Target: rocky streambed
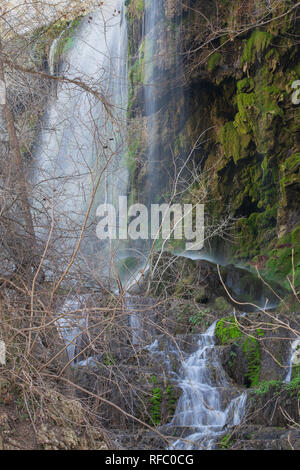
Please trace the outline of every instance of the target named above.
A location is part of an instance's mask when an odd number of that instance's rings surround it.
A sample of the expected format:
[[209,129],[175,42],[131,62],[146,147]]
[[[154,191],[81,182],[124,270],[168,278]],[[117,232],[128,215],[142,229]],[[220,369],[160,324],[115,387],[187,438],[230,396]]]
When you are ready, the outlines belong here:
[[[211,286],[205,287],[203,292],[211,299],[202,303],[189,292],[188,298],[171,296],[167,298],[140,295],[126,296],[119,313],[119,340],[114,333],[108,335],[104,348],[101,340],[96,341],[94,355],[90,360],[91,351],[74,366],[75,381],[88,393],[79,393],[81,399],[87,400],[100,420],[109,431],[116,448],[129,449],[264,449],[285,449],[298,448],[300,443],[298,402],[299,392],[298,367],[293,365],[291,377],[286,381],[291,365],[291,351],[299,323],[299,316],[261,308],[246,312],[236,308],[224,297],[213,297]],[[207,283],[207,269],[212,269],[212,265],[201,262]],[[201,291],[201,281],[194,288]]]

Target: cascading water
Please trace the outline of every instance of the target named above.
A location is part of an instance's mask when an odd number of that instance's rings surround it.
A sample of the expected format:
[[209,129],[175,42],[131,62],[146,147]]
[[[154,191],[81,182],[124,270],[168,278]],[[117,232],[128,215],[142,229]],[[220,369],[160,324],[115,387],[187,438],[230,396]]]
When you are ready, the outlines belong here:
[[158,172],[161,161],[161,148],[159,140],[157,138],[157,132],[159,104],[158,96],[162,82],[165,78],[163,73],[158,66],[158,62],[160,59],[160,45],[161,33],[160,26],[163,13],[163,0],[157,0],[154,2],[150,0],[146,0],[145,5],[145,74],[144,99],[145,99],[145,111],[147,118],[147,126],[148,152],[147,157],[148,161],[147,174],[148,191],[147,198],[147,203],[150,204],[160,189]]
[[142,327],[142,322],[140,317],[140,313],[136,310],[136,306],[134,302],[132,297],[128,294],[124,297],[125,305],[129,313],[129,319],[130,327],[132,335],[132,344],[135,346],[141,344],[143,338],[142,337],[143,330]]
[[[82,21],[76,32],[72,46],[67,42],[62,62],[60,66],[60,75],[70,80],[77,80],[96,91],[96,96],[70,82],[58,81],[56,97],[52,97],[36,151],[36,162],[34,178],[36,195],[39,202],[36,206],[36,232],[43,240],[47,237],[52,220],[54,223],[53,238],[59,238],[54,248],[62,255],[70,255],[77,241],[87,214],[90,210],[87,227],[81,243],[81,253],[89,272],[93,269],[103,274],[107,272],[107,242],[103,243],[96,238],[96,208],[99,203],[113,202],[121,195],[126,195],[128,178],[126,166],[121,162],[125,147],[127,96],[127,30],[123,0],[110,0]],[[52,46],[51,55],[51,73],[55,72],[56,47],[65,39],[63,34]]]
[[[172,147],[185,120],[184,105],[183,73],[182,56],[179,52],[181,45],[181,21],[167,22],[166,17],[166,6],[164,0],[144,0],[144,6],[143,41],[139,48],[138,59],[143,68],[143,92],[146,133],[145,144],[146,148],[145,153],[146,160],[144,163],[143,190],[139,192],[139,201],[147,206],[150,214],[152,204],[162,203],[171,204],[173,200],[172,184],[182,162],[178,155],[174,155]],[[137,260],[135,273],[131,273],[131,288],[134,283],[138,285],[138,281],[149,267],[149,252],[153,246],[153,235],[149,226],[149,239],[136,241],[134,247],[129,247],[128,253]],[[166,152],[164,148],[166,132],[169,137],[170,146]],[[183,7],[178,4],[175,8],[181,12]],[[159,239],[158,232],[154,237]]]
[[288,383],[291,382],[293,373],[293,366],[300,365],[300,338],[299,338],[292,342],[290,358],[288,368],[288,372],[284,382]]
[[[36,234],[43,240],[47,239],[49,228],[53,225],[53,247],[59,254],[60,264],[63,268],[69,261],[72,253],[81,235],[80,272],[87,272],[89,280],[93,281],[92,276],[100,273],[102,280],[111,276],[110,267],[114,249],[105,241],[101,241],[96,238],[96,208],[98,204],[106,202],[115,202],[119,196],[127,193],[127,169],[122,160],[125,149],[126,129],[126,116],[128,96],[127,71],[127,28],[123,0],[107,0],[105,4],[83,19],[75,31],[72,45],[69,39],[64,45],[65,31],[52,44],[49,60],[50,72],[82,83],[83,87],[76,86],[69,81],[56,81],[56,93],[52,94],[47,113],[43,122],[40,138],[36,149],[34,175],[36,200],[35,207]],[[84,319],[75,317],[67,312],[76,311],[80,302],[75,298],[71,298],[66,301],[61,313],[65,316],[59,320],[59,329],[66,343],[70,361],[74,357],[77,338],[83,329],[87,327]],[[82,228],[89,209],[87,229],[81,234]],[[94,95],[84,89],[84,83],[98,94]],[[64,49],[63,57],[58,63],[58,53]]]
[[68,357],[73,365],[76,352],[77,341],[81,334],[83,330],[86,330],[88,326],[88,322],[87,318],[83,314],[78,317],[77,315],[71,315],[70,312],[74,312],[78,309],[80,302],[84,299],[69,299],[64,303],[61,314],[61,318],[57,322],[59,331],[66,345]]
[[170,448],[181,450],[212,449],[216,440],[227,425],[238,425],[243,417],[245,409],[247,395],[245,393],[232,397],[232,392],[224,372],[219,363],[215,347],[214,335],[216,322],[206,332],[199,337],[198,350],[183,362],[179,385],[183,392],[178,404],[171,425],[177,428],[189,428],[194,431],[183,439],[175,441]]
[[[147,186],[145,190],[146,203],[150,204],[161,201],[170,203],[167,196],[170,192],[170,181],[179,169],[173,167],[181,161],[178,155],[174,155],[172,151],[165,152],[163,146],[162,131],[167,132],[171,142],[175,143],[178,131],[182,128],[182,124],[185,120],[184,105],[183,72],[182,57],[180,53],[181,41],[181,20],[177,26],[175,19],[172,25],[168,24],[165,18],[165,2],[161,0],[145,0],[145,9],[144,33],[145,37],[144,50],[144,89],[145,111],[147,119]],[[183,8],[177,5],[178,10]]]

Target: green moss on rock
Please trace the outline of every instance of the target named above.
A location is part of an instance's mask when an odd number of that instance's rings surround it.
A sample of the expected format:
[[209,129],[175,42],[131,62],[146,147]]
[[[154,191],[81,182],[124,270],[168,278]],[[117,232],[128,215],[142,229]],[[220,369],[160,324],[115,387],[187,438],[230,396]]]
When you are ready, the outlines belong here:
[[254,63],[257,57],[261,60],[263,52],[269,47],[273,37],[269,32],[265,31],[255,30],[247,41],[242,55],[241,62],[243,64],[247,63],[250,64]]
[[33,48],[35,59],[38,64],[42,65],[44,61],[48,61],[51,46],[54,40],[61,37],[55,53],[55,62],[58,63],[62,56],[72,47],[74,35],[82,20],[82,15],[72,20],[61,20],[49,25],[47,25],[37,29],[34,33],[32,38],[33,44]]
[[223,297],[217,297],[215,301],[215,307],[217,311],[226,312],[232,311],[232,307],[227,300]]
[[[259,340],[254,337],[247,335],[242,331],[235,317],[221,319],[217,324],[216,329],[216,336],[222,345],[230,344],[235,347],[231,350],[231,356],[236,357],[238,348],[240,351],[246,364],[246,381],[249,387],[255,387],[259,382],[261,370],[261,357]],[[260,337],[264,335],[263,331],[259,329],[256,332],[256,336]],[[229,367],[233,367],[233,363],[230,362]]]
[[300,246],[299,242],[300,238],[300,224],[298,224],[291,232],[279,239],[275,247],[267,253],[267,258],[268,260],[266,264],[265,270],[263,270],[269,279],[280,281],[288,288],[290,288],[290,284],[287,277],[293,282],[295,287],[299,289],[300,283]]
[[210,72],[211,72],[220,64],[222,57],[221,53],[215,52],[209,58],[207,63],[207,67]]
[[232,157],[235,163],[239,160],[248,156],[248,147],[251,141],[251,137],[247,134],[241,133],[240,134],[234,122],[228,122],[222,127],[220,134],[220,141],[223,147],[226,158],[229,159]]

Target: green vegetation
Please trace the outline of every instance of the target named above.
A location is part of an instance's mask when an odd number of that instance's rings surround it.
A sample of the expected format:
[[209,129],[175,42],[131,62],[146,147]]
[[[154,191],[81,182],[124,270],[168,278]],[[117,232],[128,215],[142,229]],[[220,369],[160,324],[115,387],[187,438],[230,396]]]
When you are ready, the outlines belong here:
[[104,364],[109,367],[110,366],[111,366],[115,365],[116,361],[112,354],[111,353],[107,353],[105,359]]
[[171,385],[168,385],[165,391],[165,394],[167,398],[167,405],[168,421],[172,418],[176,409],[177,400],[175,396],[174,391]]
[[297,394],[298,399],[300,399],[300,373],[298,373],[298,375],[294,377],[290,383],[284,383],[283,385],[283,389],[288,391],[289,392],[291,396]]
[[[282,284],[288,289],[290,289],[290,285],[287,279],[288,275],[291,282],[293,279],[293,273],[295,286],[300,286],[300,248],[299,244],[300,234],[300,224],[298,224],[291,232],[279,239],[275,246],[266,253],[267,259],[266,266],[264,271],[270,279],[282,281]],[[293,271],[293,265],[294,267],[294,274]]]
[[210,72],[211,72],[220,64],[222,57],[221,53],[215,52],[209,58],[207,63],[207,67]]
[[225,154],[226,158],[230,159],[232,157],[235,163],[237,163],[239,159],[244,158],[248,156],[248,148],[250,144],[251,140],[249,135],[245,133],[239,133],[236,124],[232,122],[228,122],[222,127],[220,135],[220,141],[224,149]]
[[175,394],[173,387],[169,383],[162,387],[158,386],[158,380],[156,376],[152,376],[150,381],[153,385],[152,395],[150,398],[150,424],[153,425],[158,426],[161,424],[163,417],[168,422],[170,421],[174,414],[176,407],[177,400]]
[[203,319],[203,313],[200,311],[197,312],[189,318],[190,323],[194,326],[196,326],[200,325]]
[[[234,316],[229,318],[223,318],[217,323],[216,330],[216,335],[222,345],[230,343],[235,343],[237,346],[241,344],[241,350],[244,355],[247,362],[247,372],[246,376],[250,387],[254,387],[258,384],[261,370],[261,358],[259,342],[255,337],[245,335],[241,330]],[[230,358],[231,368],[233,365],[233,361],[236,356],[236,352],[232,351]],[[263,330],[257,328],[256,334],[260,337],[264,336]]]
[[67,22],[65,29],[63,31],[58,43],[55,53],[55,57],[54,59],[56,64],[60,63],[59,62],[63,57],[72,47],[74,43],[74,39],[75,37],[76,31],[80,24],[81,18],[77,18],[71,22]]
[[144,11],[144,0],[137,0],[136,4],[136,8],[139,14],[140,13]]
[[141,20],[142,16],[143,16],[145,7],[144,0],[125,0],[125,5],[127,8],[127,14],[128,18],[131,23],[135,20]]
[[300,400],[300,371],[298,371],[297,375],[293,378],[291,382],[287,383],[280,380],[272,380],[268,381],[258,382],[252,392],[257,395],[262,395],[266,394],[270,391],[272,391],[272,394],[277,395],[284,391],[288,391],[291,396],[296,395]]
[[217,324],[216,329],[216,335],[220,340],[222,345],[226,344],[231,341],[235,339],[243,337],[243,333],[241,332],[236,320],[234,317],[232,317],[228,319],[224,318],[220,320]]
[[271,388],[277,391],[279,390],[282,384],[282,381],[278,380],[269,380],[271,381],[267,381],[259,382],[253,390],[253,394],[254,393],[258,395],[263,395],[267,393],[268,393]]
[[257,57],[261,60],[263,52],[269,47],[272,40],[273,36],[269,33],[265,31],[255,30],[250,37],[247,42],[244,49],[241,61],[243,65],[244,63],[253,64]]
[[152,406],[150,413],[152,424],[157,426],[160,424],[161,420],[161,411],[162,393],[161,389],[158,387],[154,387],[152,392],[152,396],[150,399]]
[[36,30],[32,38],[34,49],[35,59],[37,63],[42,64],[44,60],[48,61],[50,48],[54,40],[61,36],[60,40],[55,53],[55,62],[58,63],[62,56],[72,47],[75,34],[77,29],[81,23],[82,17],[80,16],[73,20],[62,20],[50,25],[44,26]]
[[232,307],[227,300],[223,297],[217,297],[215,301],[215,306],[216,310],[224,313],[227,312],[232,311]]
[[243,351],[247,359],[248,369],[247,374],[247,378],[250,384],[250,387],[255,387],[259,382],[261,367],[261,358],[260,349],[258,341],[254,338],[250,337],[245,337],[243,345]]
[[[233,201],[231,197],[232,211],[245,216],[236,222],[237,235],[239,239],[233,249],[235,260],[251,260],[259,265],[260,270],[267,281],[278,281],[286,288],[290,289],[286,276],[292,277],[292,250],[294,250],[295,286],[300,285],[299,258],[300,260],[299,245],[294,240],[299,236],[298,229],[299,225],[291,229],[285,226],[287,214],[299,205],[300,161],[299,152],[289,156],[291,148],[298,148],[295,140],[296,130],[299,126],[299,118],[295,115],[295,127],[293,122],[285,123],[287,114],[283,110],[289,105],[291,97],[286,94],[291,84],[298,76],[296,63],[283,75],[277,68],[280,59],[279,55],[286,49],[269,49],[273,37],[269,32],[254,31],[246,44],[243,55],[244,61],[251,62],[258,56],[265,60],[248,76],[237,81],[234,99],[238,110],[233,120],[226,122],[220,129],[219,137],[225,157],[219,171],[234,162],[239,178],[235,183],[237,188]],[[229,173],[227,177],[220,180],[219,193],[224,196],[231,177]],[[277,240],[278,228],[281,224],[283,229],[279,241]],[[283,134],[282,129],[288,129]]]
[[233,441],[230,434],[226,434],[221,440],[219,444],[220,448],[224,450],[229,449],[233,443]]
[[143,42],[139,48],[138,57],[130,68],[129,71],[129,79],[132,86],[132,89],[140,84],[144,84],[145,61],[145,42]]
[[253,78],[249,77],[247,77],[237,82],[237,89],[238,93],[244,93],[253,91],[255,84]]

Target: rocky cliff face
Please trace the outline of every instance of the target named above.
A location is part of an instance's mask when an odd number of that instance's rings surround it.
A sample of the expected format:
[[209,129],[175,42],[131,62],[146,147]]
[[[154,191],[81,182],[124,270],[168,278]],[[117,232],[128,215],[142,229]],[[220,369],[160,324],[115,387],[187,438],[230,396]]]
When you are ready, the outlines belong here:
[[[297,302],[282,304],[281,313],[257,312],[239,316],[238,325],[232,313],[229,296],[241,302],[239,309],[252,310],[246,302],[276,304],[276,297],[284,298],[290,286],[287,275],[297,291],[300,281],[299,221],[300,149],[299,130],[300,108],[292,98],[294,90],[293,85],[300,75],[300,51],[296,36],[299,25],[294,2],[284,1],[274,8],[265,2],[229,1],[210,2],[199,0],[190,0],[183,5],[175,0],[159,1],[160,9],[153,26],[156,36],[149,29],[150,4],[146,1],[128,0],[130,98],[128,112],[130,130],[128,160],[131,176],[130,195],[135,202],[158,202],[169,202],[178,169],[185,165],[178,191],[172,202],[205,203],[207,226],[217,227],[230,220],[222,233],[211,238],[206,249],[216,259],[226,265],[220,272],[228,290],[226,295],[215,264],[176,257],[172,261],[167,253],[158,260],[158,271],[152,280],[150,292],[153,297],[169,298],[164,326],[178,340],[183,334],[189,343],[214,320],[218,321],[216,330],[218,355],[223,368],[233,387],[248,389],[246,417],[240,430],[232,429],[219,443],[219,448],[248,449],[282,449],[299,448],[299,432],[287,430],[292,422],[300,422],[296,403],[299,396],[299,378],[297,366],[293,367],[291,384],[285,383],[290,353],[290,340],[298,329]],[[150,110],[145,103],[146,89],[153,88],[154,107]],[[157,154],[155,188],[150,167],[153,152]],[[271,286],[272,292],[252,274],[257,268]],[[171,241],[167,246],[170,251],[180,250],[180,244]],[[149,121],[155,122],[149,141]],[[153,41],[150,53],[146,45]],[[160,349],[167,351],[162,343]]]
[[[152,77],[144,76],[145,64],[151,57],[145,57],[145,19],[149,13],[146,2],[135,0],[128,0],[128,11],[131,67],[129,72],[132,86],[128,112],[132,129],[130,137],[129,162],[132,174],[131,192],[141,200],[149,182],[147,178],[147,156],[150,145],[146,138],[147,114],[144,108],[144,91],[155,75],[164,75],[156,89],[158,106],[154,138],[157,154],[161,156],[158,174],[168,174],[169,180],[175,176],[170,169],[175,159],[179,163],[186,160],[191,153],[190,166],[197,170],[198,177],[180,199],[186,202],[195,202],[200,199],[205,202],[208,220],[216,225],[228,215],[233,223],[230,242],[218,237],[212,240],[213,255],[226,261],[239,262],[251,268],[257,266],[267,278],[279,281],[288,286],[286,275],[292,275],[292,251],[296,273],[300,260],[299,243],[299,168],[300,163],[299,142],[300,107],[292,103],[293,83],[300,76],[300,54],[296,34],[299,24],[293,2],[286,1],[270,13],[257,3],[218,1],[218,10],[212,2],[197,0],[186,2],[186,8],[174,0],[163,1],[162,15],[155,30],[160,31]],[[163,201],[168,192],[168,185],[161,184],[157,200]],[[300,279],[297,273],[294,284],[299,285]],[[176,60],[179,54],[182,60],[180,66]],[[290,9],[290,14],[280,16]]]

